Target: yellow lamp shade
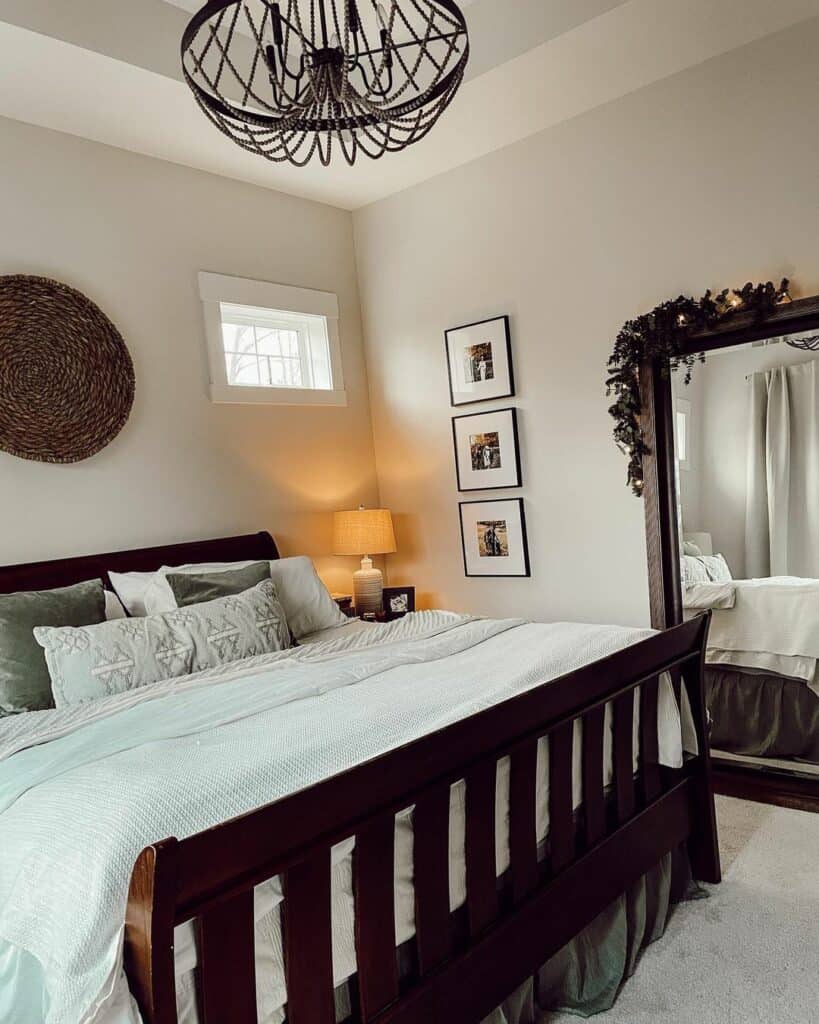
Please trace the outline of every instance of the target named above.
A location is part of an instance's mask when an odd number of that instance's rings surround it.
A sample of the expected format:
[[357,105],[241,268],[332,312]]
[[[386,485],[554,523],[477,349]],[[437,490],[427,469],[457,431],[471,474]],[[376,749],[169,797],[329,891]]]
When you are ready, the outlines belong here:
[[335,555],[352,555],[361,556],[393,553],[397,550],[391,514],[388,509],[362,509],[334,512],[333,551]]

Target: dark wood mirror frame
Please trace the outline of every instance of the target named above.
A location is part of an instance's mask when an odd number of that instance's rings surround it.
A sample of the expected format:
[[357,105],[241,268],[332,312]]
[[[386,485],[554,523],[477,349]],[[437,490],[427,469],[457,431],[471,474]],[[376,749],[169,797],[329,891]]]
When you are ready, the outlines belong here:
[[[651,620],[653,628],[664,629],[683,621],[679,534],[677,530],[675,460],[672,384],[670,375],[657,360],[643,365],[640,375],[643,437],[650,451],[643,461],[645,515]],[[713,762],[715,791],[723,794],[819,812],[819,776],[797,771],[779,771],[741,764],[714,756]],[[742,312],[712,331],[691,334],[683,348],[685,354],[698,354],[774,337],[819,329],[819,296],[811,296],[778,306],[772,314],[763,319]]]

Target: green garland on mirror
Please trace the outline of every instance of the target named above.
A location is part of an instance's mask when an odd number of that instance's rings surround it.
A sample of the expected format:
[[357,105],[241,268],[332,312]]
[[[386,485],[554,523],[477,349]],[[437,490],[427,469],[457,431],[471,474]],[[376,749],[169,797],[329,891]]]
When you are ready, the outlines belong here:
[[639,370],[642,362],[659,358],[665,374],[681,366],[686,366],[684,382],[689,383],[695,361],[704,362],[705,354],[694,355],[681,352],[682,343],[693,333],[711,329],[740,312],[752,312],[757,319],[768,317],[778,304],[790,301],[788,280],[784,278],[778,288],[771,282],[755,285],[750,282],[740,289],[726,289],[715,296],[709,289],[699,300],[684,296],[662,303],[649,312],[627,322],[619,332],[608,364],[607,395],[616,395],[609,411],[615,422],[613,434],[616,444],[628,458],[627,482],[636,496],[641,497],[643,488],[643,457],[650,452],[643,438],[640,421],[641,413]]

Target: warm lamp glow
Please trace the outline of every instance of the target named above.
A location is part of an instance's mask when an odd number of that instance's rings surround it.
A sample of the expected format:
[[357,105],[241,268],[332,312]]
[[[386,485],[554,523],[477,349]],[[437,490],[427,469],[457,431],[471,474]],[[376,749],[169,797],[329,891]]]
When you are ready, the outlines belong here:
[[393,553],[397,550],[391,515],[389,509],[367,509],[361,508],[357,510],[334,512],[333,551],[335,555],[352,555],[361,556]]

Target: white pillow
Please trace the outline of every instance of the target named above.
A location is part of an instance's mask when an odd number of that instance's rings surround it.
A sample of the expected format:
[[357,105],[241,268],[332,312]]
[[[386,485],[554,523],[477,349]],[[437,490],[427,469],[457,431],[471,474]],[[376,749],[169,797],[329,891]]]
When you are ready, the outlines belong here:
[[319,577],[311,559],[305,555],[271,561],[271,575],[293,636],[297,639],[319,631],[347,624],[349,620],[336,603]]
[[[323,630],[346,624],[349,620],[339,608],[320,579],[310,558],[305,555],[271,561],[270,565],[271,577],[276,585],[277,594],[293,635],[296,639]],[[186,574],[227,571],[256,564],[254,560],[232,563],[213,563],[172,567],[164,566],[156,573],[109,574],[112,584],[131,615],[161,614],[177,608],[176,600],[165,576],[171,572]]]

